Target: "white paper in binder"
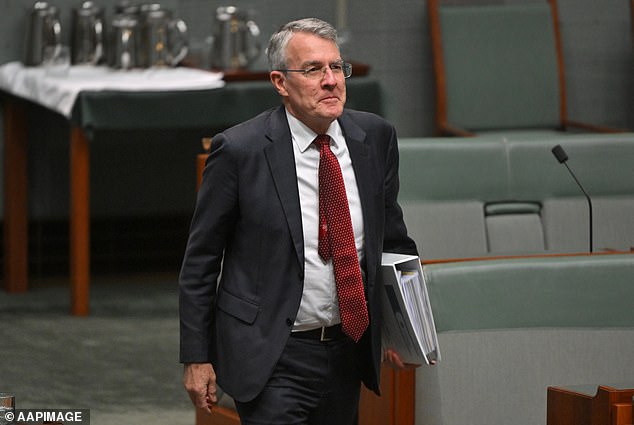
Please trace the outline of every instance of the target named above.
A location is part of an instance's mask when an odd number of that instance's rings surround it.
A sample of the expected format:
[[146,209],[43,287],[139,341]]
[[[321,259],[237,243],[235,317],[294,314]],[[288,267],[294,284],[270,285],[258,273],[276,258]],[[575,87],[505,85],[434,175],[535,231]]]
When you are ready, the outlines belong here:
[[382,275],[384,287],[383,302],[383,323],[382,327],[383,339],[383,347],[395,350],[405,363],[420,364],[432,364],[440,361],[440,353],[433,315],[419,257],[410,255],[383,253],[382,258]]

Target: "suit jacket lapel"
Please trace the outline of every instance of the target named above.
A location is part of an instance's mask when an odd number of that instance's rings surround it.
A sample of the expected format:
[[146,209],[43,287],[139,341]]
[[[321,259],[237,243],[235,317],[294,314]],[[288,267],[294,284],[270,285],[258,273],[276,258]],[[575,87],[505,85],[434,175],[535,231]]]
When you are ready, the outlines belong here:
[[298,262],[302,271],[304,262],[303,237],[300,202],[297,184],[297,177],[291,136],[286,117],[284,107],[279,107],[270,116],[267,137],[271,142],[264,150],[270,171],[289,227],[289,231],[294,244]]
[[362,213],[364,222],[365,244],[366,275],[369,289],[371,288],[375,280],[375,273],[376,265],[378,260],[376,256],[378,239],[376,231],[377,227],[377,218],[375,212],[377,206],[375,204],[375,194],[377,190],[376,175],[366,138],[366,132],[354,122],[347,117],[349,116],[345,113],[338,119],[345,136],[354,171],[362,207]]

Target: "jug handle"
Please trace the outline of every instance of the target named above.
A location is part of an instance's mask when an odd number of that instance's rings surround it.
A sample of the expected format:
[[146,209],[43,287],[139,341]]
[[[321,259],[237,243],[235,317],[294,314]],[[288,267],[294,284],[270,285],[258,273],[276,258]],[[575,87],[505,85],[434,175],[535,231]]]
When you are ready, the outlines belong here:
[[61,35],[61,22],[60,20],[55,18],[52,22],[50,27],[52,32],[54,43],[55,46],[60,45],[62,44]]
[[95,40],[99,40],[95,47],[94,57],[93,61],[93,65],[98,64],[104,55],[104,49],[102,40],[103,40],[102,33],[103,35],[103,25],[101,21],[96,21],[93,27],[95,38]]
[[127,29],[121,32],[121,44],[122,48],[120,60],[121,66],[122,69],[126,70],[131,68],[131,56],[130,52],[131,48],[130,42],[131,40],[131,31]]
[[251,20],[246,22],[246,26],[251,40],[250,45],[249,52],[247,55],[247,59],[249,63],[258,57],[261,51],[261,46],[258,39],[260,32],[259,28],[255,22]]
[[171,66],[176,66],[184,59],[188,52],[188,29],[186,24],[184,20],[180,19],[173,19],[170,23],[170,35],[174,34],[176,43],[174,43],[174,48],[172,52],[172,58],[170,62]]

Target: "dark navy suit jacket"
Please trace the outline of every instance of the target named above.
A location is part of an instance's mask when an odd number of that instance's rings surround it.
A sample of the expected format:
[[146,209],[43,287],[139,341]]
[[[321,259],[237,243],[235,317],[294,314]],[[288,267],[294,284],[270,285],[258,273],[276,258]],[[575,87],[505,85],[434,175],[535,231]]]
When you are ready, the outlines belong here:
[[[211,362],[215,369],[219,387],[238,401],[250,401],[260,392],[270,375],[288,340],[301,300],[304,276],[303,236],[299,196],[291,136],[284,107],[280,106],[263,113],[214,137],[198,197],[180,277],[181,362]],[[358,363],[363,381],[368,388],[378,392],[381,355],[381,299],[380,264],[382,251],[417,254],[415,243],[408,237],[401,210],[397,203],[398,183],[398,154],[396,134],[392,125],[376,115],[345,109],[339,120],[350,154],[361,201],[365,233],[365,287],[371,326],[358,344]]]

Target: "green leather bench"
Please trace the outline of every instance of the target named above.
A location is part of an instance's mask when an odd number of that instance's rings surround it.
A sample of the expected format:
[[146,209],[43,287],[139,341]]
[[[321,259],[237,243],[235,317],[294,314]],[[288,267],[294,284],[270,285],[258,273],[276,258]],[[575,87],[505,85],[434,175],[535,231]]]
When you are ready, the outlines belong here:
[[585,198],[564,165],[558,163],[550,151],[555,144],[561,144],[569,155],[568,164],[588,191],[593,201],[593,243],[595,251],[608,250],[629,251],[634,244],[634,133],[608,135],[596,134],[572,135],[555,139],[519,135],[504,136],[482,136],[475,138],[407,138],[399,140],[401,189],[399,197],[410,232],[419,245],[424,259],[439,259],[544,253],[589,252],[589,209]]
[[[559,164],[550,151],[555,144],[561,144],[569,156],[568,163],[593,198],[594,251],[609,249],[628,251],[634,244],[634,133],[610,135],[586,134],[554,138],[509,133],[468,138],[421,138],[400,140],[400,201],[410,233],[418,243],[424,266],[437,328],[442,359],[440,365],[420,367],[416,373],[416,424],[452,425],[465,423],[475,425],[537,425],[546,423],[546,398],[548,385],[608,384],[634,380],[634,254],[583,255],[541,255],[559,253],[580,253],[589,251],[589,218],[587,201],[563,164]],[[503,256],[519,256],[514,258],[432,263],[437,260]]]
[[442,360],[437,366],[423,366],[416,371],[416,424],[433,425],[469,424],[474,425],[537,425],[546,423],[546,403],[547,387],[561,385],[614,384],[634,381],[634,254],[549,256],[426,264],[424,268],[439,338]]

